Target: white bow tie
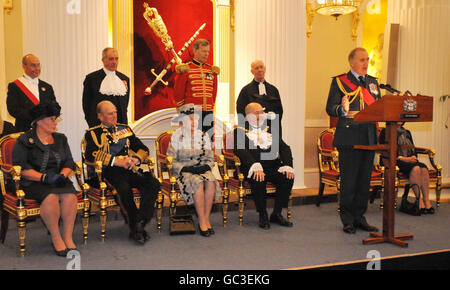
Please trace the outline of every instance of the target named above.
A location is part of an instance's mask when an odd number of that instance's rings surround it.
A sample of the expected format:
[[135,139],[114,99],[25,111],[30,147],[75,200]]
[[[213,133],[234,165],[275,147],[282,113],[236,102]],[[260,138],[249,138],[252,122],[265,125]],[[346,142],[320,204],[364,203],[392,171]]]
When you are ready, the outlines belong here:
[[259,94],[260,95],[267,95],[265,86],[263,82],[261,82],[258,84]]

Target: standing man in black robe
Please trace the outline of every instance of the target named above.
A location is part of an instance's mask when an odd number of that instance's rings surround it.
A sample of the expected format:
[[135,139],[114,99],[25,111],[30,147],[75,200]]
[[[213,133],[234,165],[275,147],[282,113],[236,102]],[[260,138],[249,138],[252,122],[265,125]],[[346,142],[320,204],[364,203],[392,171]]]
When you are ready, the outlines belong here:
[[101,123],[97,118],[96,108],[98,103],[104,100],[107,100],[113,103],[117,109],[117,119],[118,123],[127,124],[128,122],[127,114],[130,92],[130,82],[127,76],[117,71],[118,63],[118,53],[116,49],[108,47],[103,50],[102,55],[103,68],[87,75],[84,81],[83,98],[82,102],[85,118],[89,128],[93,127]]
[[272,133],[275,129],[274,126],[278,127],[281,137],[281,122],[283,114],[283,108],[279,92],[277,88],[265,80],[266,66],[262,60],[256,60],[251,63],[251,72],[255,78],[241,90],[236,103],[236,112],[239,114],[238,119],[239,125],[242,126],[245,119],[245,108],[249,103],[256,102],[262,105],[266,113],[268,113],[269,120],[268,125],[272,127]]

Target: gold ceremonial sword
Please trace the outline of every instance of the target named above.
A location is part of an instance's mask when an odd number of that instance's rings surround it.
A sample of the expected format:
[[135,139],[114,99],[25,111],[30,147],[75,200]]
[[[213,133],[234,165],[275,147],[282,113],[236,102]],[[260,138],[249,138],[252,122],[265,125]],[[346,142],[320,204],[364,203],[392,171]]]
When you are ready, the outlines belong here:
[[156,77],[156,78],[149,87],[146,88],[144,93],[149,96],[152,92],[152,88],[159,82],[163,83],[166,87],[168,84],[167,82],[163,80],[163,78],[174,63],[177,62],[177,64],[183,66],[182,61],[178,62],[177,60],[190,45],[204,28],[206,26],[206,22],[200,26],[200,27],[194,34],[184,45],[181,49],[176,55],[176,57],[172,58],[168,65],[164,68],[162,72],[158,75],[155,73],[155,69],[151,69],[152,74]]

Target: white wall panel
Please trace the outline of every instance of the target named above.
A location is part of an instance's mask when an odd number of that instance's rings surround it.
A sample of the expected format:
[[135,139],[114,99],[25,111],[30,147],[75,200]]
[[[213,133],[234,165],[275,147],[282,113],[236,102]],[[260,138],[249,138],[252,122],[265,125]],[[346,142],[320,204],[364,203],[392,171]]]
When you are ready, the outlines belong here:
[[108,44],[108,0],[79,0],[80,8],[79,14],[69,14],[67,8],[68,4],[78,2],[70,0],[22,0],[24,50],[24,54],[32,53],[40,58],[42,69],[41,79],[50,83],[54,88],[57,99],[62,108],[62,121],[58,126],[59,131],[67,135],[73,155],[75,160],[80,160],[80,142],[87,127],[82,109],[82,97],[83,83],[85,75],[102,67],[101,58],[101,52]]
[[448,180],[450,176],[450,130],[445,128],[444,124],[450,113],[450,101],[443,102],[439,101],[440,96],[450,93],[450,1],[446,0],[397,0],[388,2],[388,23],[400,23],[398,60],[398,64],[395,87],[402,91],[409,90],[414,94],[418,93],[434,97],[434,111],[433,122],[427,123],[410,123],[406,125],[412,132],[417,146],[430,147],[435,148],[437,153],[437,162],[443,166],[443,178]]
[[305,0],[237,0],[235,16],[236,30],[235,38],[236,48],[236,100],[241,88],[251,81],[253,77],[250,71],[250,63],[256,59],[262,59],[267,66],[266,80],[276,86],[280,92],[284,109],[283,122],[283,136],[285,140],[291,147],[294,158],[294,167],[296,171],[296,180],[293,188],[304,188],[304,151],[305,89]]
[[0,113],[3,119],[4,120],[8,120],[8,114],[6,106],[6,98],[7,92],[6,77],[5,56],[4,33],[4,14],[1,10],[0,17],[0,71],[0,105],[1,103],[0,109]]

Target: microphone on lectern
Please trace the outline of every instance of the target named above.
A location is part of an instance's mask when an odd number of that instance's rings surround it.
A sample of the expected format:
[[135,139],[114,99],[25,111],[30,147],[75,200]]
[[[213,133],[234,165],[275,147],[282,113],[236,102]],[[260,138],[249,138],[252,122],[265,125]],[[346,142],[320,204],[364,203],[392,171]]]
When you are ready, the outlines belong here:
[[393,88],[388,84],[380,84],[380,88],[384,89],[392,93],[396,93],[398,94],[401,92]]

